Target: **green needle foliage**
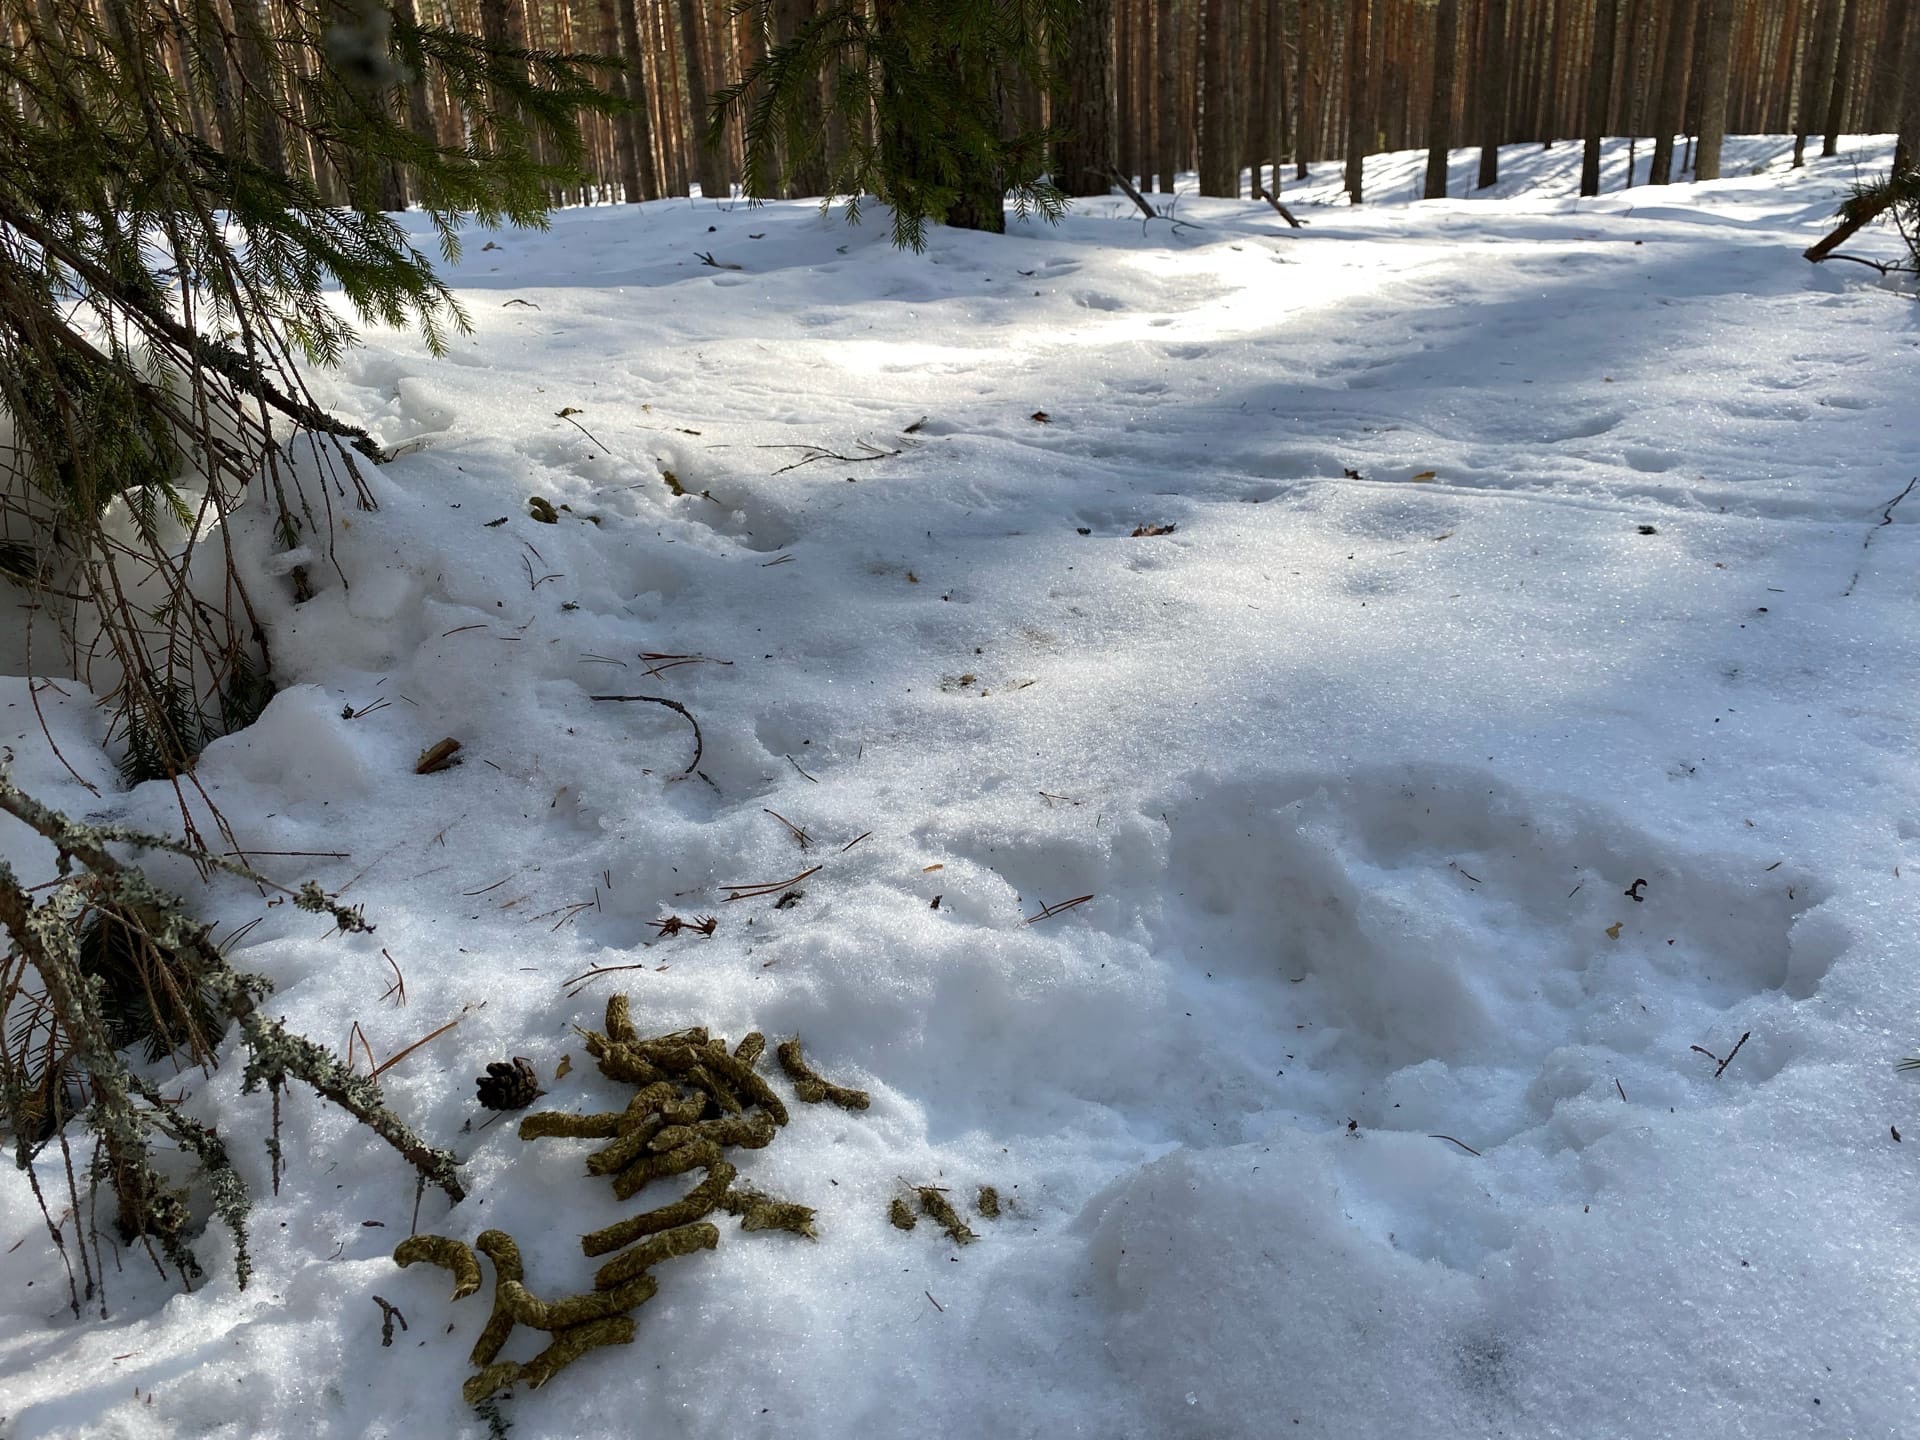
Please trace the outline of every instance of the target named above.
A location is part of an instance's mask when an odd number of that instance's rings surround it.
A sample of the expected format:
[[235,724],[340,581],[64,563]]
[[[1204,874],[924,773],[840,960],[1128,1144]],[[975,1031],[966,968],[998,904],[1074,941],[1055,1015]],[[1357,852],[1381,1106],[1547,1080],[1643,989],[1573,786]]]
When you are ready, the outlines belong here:
[[[853,0],[825,7],[747,71],[739,83],[715,95],[707,142],[716,143],[729,111],[744,114],[745,158],[743,189],[754,200],[778,196],[784,169],[822,155],[826,134],[815,98],[824,84],[830,122],[843,128],[848,140],[828,178],[827,194],[842,196],[848,220],[860,219],[862,196],[874,195],[892,210],[894,244],[919,251],[928,221],[1000,233],[1009,192],[1017,214],[1059,218],[1067,199],[1044,175],[1050,131],[1016,128],[1008,123],[1007,84],[1020,76],[1043,88],[1049,81],[1044,57],[1074,6],[1071,0]],[[772,0],[745,0],[743,7],[770,16]]]
[[[30,629],[55,629],[29,660],[43,674],[58,651],[111,705],[127,779],[169,778],[180,792],[186,841],[81,826],[40,806],[0,776],[0,806],[57,847],[60,879],[30,890],[0,861],[0,1119],[25,1167],[42,1144],[68,1145],[66,1120],[83,1114],[99,1145],[92,1179],[115,1196],[122,1234],[151,1237],[184,1276],[196,1269],[185,1243],[189,1209],[149,1143],[156,1135],[201,1163],[216,1211],[242,1236],[247,1197],[219,1136],[174,1111],[122,1054],[210,1065],[223,1031],[237,1025],[249,1057],[245,1087],[299,1079],[367,1125],[457,1200],[452,1157],[425,1145],[384,1105],[376,1085],[258,1011],[264,984],[232,970],[183,906],[110,851],[109,843],[184,853],[201,869],[271,883],[199,842],[184,791],[203,743],[254,718],[272,693],[266,638],[229,544],[227,518],[248,502],[268,513],[281,548],[309,552],[287,564],[294,599],[308,598],[336,497],[371,504],[358,464],[383,458],[369,434],[314,403],[301,367],[336,364],[355,341],[355,323],[415,327],[435,352],[468,323],[455,298],[389,213],[410,190],[451,261],[463,221],[541,226],[551,195],[580,172],[579,114],[613,107],[588,57],[530,51],[418,22],[405,0],[175,0],[0,0],[0,585],[23,589]],[[423,85],[446,95],[460,114],[458,143],[413,126]],[[294,901],[355,929],[358,917],[303,889]],[[105,1275],[82,1245],[78,1259],[89,1293]],[[70,1203],[81,1206],[69,1156]]]
[[1868,206],[1882,205],[1890,216],[1909,252],[1909,261],[1901,268],[1920,276],[1920,164],[1909,163],[1893,172],[1886,178],[1862,189],[1852,203]]
[[[338,363],[362,324],[417,327],[435,352],[468,323],[456,300],[383,207],[411,187],[450,261],[463,220],[540,226],[554,189],[580,172],[579,114],[618,103],[595,85],[592,58],[518,49],[416,21],[410,0],[341,0],[266,5],[260,0],[0,0],[0,574],[69,625],[60,637],[78,672],[112,697],[129,778],[182,777],[204,741],[250,720],[269,695],[269,657],[244,584],[224,553],[223,519],[252,491],[263,491],[283,547],[325,547],[325,524],[307,492],[315,482],[370,504],[353,458],[381,458],[368,434],[316,406],[299,378],[302,363]],[[407,89],[427,83],[444,89],[464,118],[459,144],[409,128]],[[296,598],[309,592],[306,568],[293,568]],[[296,435],[313,463],[294,464]]]

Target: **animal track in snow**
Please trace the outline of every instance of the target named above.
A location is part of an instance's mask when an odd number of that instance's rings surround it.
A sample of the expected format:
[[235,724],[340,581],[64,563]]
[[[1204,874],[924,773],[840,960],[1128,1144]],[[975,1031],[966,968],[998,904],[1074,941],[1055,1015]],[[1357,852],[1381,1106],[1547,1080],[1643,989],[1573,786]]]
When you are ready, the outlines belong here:
[[[1275,1110],[1301,1120],[1454,1134],[1481,1149],[1553,1122],[1561,1102],[1632,1092],[1673,1105],[1706,1077],[1689,1041],[1732,1043],[1746,1010],[1766,997],[1811,995],[1847,941],[1807,914],[1821,897],[1807,876],[1761,871],[1741,855],[1689,854],[1582,803],[1528,795],[1481,771],[1404,767],[1346,777],[1191,781],[1188,795],[1165,808],[1165,869],[1158,912],[1147,917],[1157,952],[1183,972],[1182,1001],[1244,1036],[1247,1027],[1227,1021],[1254,1006],[1270,1016],[1269,1038],[1242,1050],[1243,1073],[1268,1075]],[[1741,1079],[1761,1082],[1792,1058],[1790,1040],[1743,1054]],[[1639,1000],[1649,993],[1664,997],[1657,1015]],[[1549,1144],[1585,1143],[1554,1129]]]

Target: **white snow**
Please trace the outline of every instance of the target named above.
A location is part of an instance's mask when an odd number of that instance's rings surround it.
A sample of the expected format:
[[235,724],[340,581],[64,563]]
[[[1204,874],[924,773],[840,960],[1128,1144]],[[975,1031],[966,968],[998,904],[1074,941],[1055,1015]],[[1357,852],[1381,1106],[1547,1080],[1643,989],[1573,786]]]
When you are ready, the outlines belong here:
[[[743,1177],[821,1211],[818,1243],[723,1228],[719,1249],[667,1264],[636,1338],[501,1406],[518,1437],[1900,1436],[1920,1422],[1920,1196],[1913,1078],[1920,799],[1914,720],[1919,499],[1889,506],[1920,467],[1920,335],[1913,295],[1862,267],[1802,261],[1850,181],[1887,166],[1884,137],[1792,172],[1780,138],[1730,141],[1724,182],[1623,191],[1577,200],[1578,147],[1510,149],[1498,197],[1409,203],[1424,156],[1376,156],[1365,208],[1344,207],[1332,165],[1285,197],[1311,225],[1290,233],[1263,204],[1180,198],[1176,226],[1106,199],[1000,238],[936,230],[921,257],[799,205],[679,203],[558,213],[550,233],[474,234],[451,278],[477,325],[446,362],[381,332],[316,391],[409,453],[368,477],[380,509],[347,509],[295,606],[258,524],[233,537],[255,568],[282,691],[256,726],[208,747],[197,775],[250,851],[278,876],[344,892],[379,929],[350,939],[239,884],[193,891],[242,966],[274,981],[273,1013],[343,1050],[356,1023],[379,1060],[465,1016],[382,1077],[395,1109],[463,1157],[469,1201],[423,1200],[422,1231],[516,1234],[536,1294],[585,1288],[578,1235],[627,1214],[564,1141],[524,1144],[473,1101],[485,1061],[528,1055],[562,1109],[617,1105],[572,1031],[625,989],[641,1028],[800,1034],[820,1071],[874,1092],[866,1113],[806,1105]],[[155,1073],[191,1114],[223,1126],[256,1192],[254,1283],[237,1292],[224,1229],[197,1242],[209,1280],[189,1296],[107,1242],[109,1319],[69,1317],[64,1273],[22,1174],[0,1172],[0,1432],[3,1436],[483,1436],[457,1392],[485,1296],[449,1306],[444,1273],[390,1262],[415,1204],[405,1164],[309,1094],[290,1094],[277,1197],[237,1055],[215,1075]],[[0,721],[23,783],[74,812],[177,825],[172,789],[114,790],[103,717],[78,685],[0,681]],[[886,1219],[901,1184],[996,1185],[1011,1204],[967,1249]],[[723,897],[818,866],[795,905]],[[0,846],[37,881],[51,857],[8,821]],[[649,921],[712,913],[717,935],[658,938]],[[418,752],[450,735],[465,763],[416,777]],[[383,1350],[374,1293],[401,1307],[410,1328]]]

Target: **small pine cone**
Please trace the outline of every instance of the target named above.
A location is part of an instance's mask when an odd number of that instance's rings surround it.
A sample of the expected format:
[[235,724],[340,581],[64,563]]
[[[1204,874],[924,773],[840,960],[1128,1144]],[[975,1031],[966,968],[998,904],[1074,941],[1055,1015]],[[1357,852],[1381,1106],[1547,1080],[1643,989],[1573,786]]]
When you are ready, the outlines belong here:
[[530,1061],[524,1057],[515,1057],[511,1062],[501,1061],[491,1062],[486,1066],[487,1074],[476,1079],[478,1101],[484,1107],[498,1111],[525,1109],[542,1093],[537,1076]]

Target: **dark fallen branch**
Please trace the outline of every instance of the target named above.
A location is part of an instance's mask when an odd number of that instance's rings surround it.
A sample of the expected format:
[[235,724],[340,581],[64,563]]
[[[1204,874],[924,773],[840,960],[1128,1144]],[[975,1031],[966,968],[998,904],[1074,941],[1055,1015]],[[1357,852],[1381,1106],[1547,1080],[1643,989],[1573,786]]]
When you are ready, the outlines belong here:
[[845,463],[868,463],[886,458],[893,458],[903,453],[899,450],[887,449],[863,440],[857,442],[866,454],[850,455],[830,451],[818,446],[809,444],[773,444],[759,445],[754,448],[779,449],[803,449],[813,452],[802,459],[774,471],[772,475],[779,475],[824,460],[833,460]]
[[[1863,551],[1869,549],[1879,529],[1893,524],[1893,510],[1920,485],[1920,476],[1916,476],[1908,482],[1901,492],[1892,498],[1885,507],[1880,521],[1869,528],[1863,540]],[[1851,596],[1860,580],[1862,571],[1856,568],[1845,589],[1841,593],[1843,598]]]
[[1823,255],[1820,259],[1843,260],[1864,265],[1874,269],[1883,276],[1891,274],[1905,267],[1890,263],[1836,251]]
[[1815,263],[1831,258],[1860,259],[1853,256],[1839,257],[1835,254],[1841,244],[1900,204],[1912,200],[1920,190],[1920,171],[1910,167],[1897,171],[1883,181],[1861,187],[1840,206],[1837,215],[1841,223],[1824,238],[1803,252],[1804,258]]
[[1126,194],[1140,210],[1145,217],[1150,220],[1159,217],[1152,207],[1144,198],[1138,189],[1115,167],[1109,166],[1106,173]]
[[588,699],[598,702],[638,702],[658,704],[671,709],[682,715],[693,729],[695,749],[692,759],[681,773],[681,777],[695,773],[704,752],[703,736],[695,718],[683,704],[670,698],[645,695],[593,695]]
[[1266,201],[1292,228],[1298,229],[1303,227],[1304,223],[1296,217],[1290,209],[1283,204],[1272,194],[1256,183],[1253,187],[1253,198]]

